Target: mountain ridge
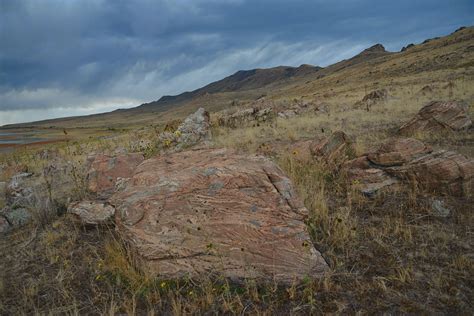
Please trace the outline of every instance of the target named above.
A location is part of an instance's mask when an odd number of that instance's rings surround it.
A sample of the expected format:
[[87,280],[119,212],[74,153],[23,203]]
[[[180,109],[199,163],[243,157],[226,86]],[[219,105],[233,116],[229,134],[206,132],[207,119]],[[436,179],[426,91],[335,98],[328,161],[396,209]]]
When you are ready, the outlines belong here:
[[[324,67],[303,64],[297,67],[285,66],[280,66],[269,68],[259,68],[248,70],[240,70],[220,80],[208,84],[200,88],[172,96],[166,95],[157,100],[126,109],[118,109],[114,111],[84,116],[48,119],[41,121],[6,125],[0,128],[32,127],[49,125],[51,127],[59,126],[68,127],[70,123],[77,119],[77,126],[125,126],[132,122],[136,124],[166,119],[166,114],[170,117],[183,117],[198,107],[203,106],[208,107],[211,111],[220,109],[231,104],[233,100],[255,100],[270,93],[271,97],[277,98],[283,96],[287,97],[307,94],[308,88],[317,91],[331,90],[335,88],[334,84],[348,81],[362,83],[361,79],[377,82],[384,73],[399,76],[405,76],[410,73],[428,71],[439,68],[469,66],[463,59],[463,55],[470,53],[474,44],[470,44],[474,39],[474,27],[466,27],[457,30],[446,36],[431,39],[415,45],[402,52],[388,52],[381,43],[370,46],[351,58],[343,60],[331,65]],[[451,57],[448,62],[438,62],[446,56],[443,50],[450,50]],[[383,73],[375,69],[386,62]],[[462,50],[456,49],[458,45]]]

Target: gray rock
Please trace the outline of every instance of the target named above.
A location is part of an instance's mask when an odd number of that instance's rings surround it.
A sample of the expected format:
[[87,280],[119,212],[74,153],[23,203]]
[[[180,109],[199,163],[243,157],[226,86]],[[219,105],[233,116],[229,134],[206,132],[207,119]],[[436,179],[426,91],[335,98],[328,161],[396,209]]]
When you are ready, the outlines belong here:
[[0,215],[0,234],[6,233],[6,232],[10,231],[11,227],[11,226],[6,218],[6,217],[1,214]]
[[440,217],[445,217],[449,216],[451,212],[449,208],[445,207],[443,202],[439,200],[435,199],[431,201],[431,208],[434,215]]
[[168,132],[161,134],[159,139],[160,145],[166,148],[172,148],[174,151],[193,146],[201,142],[210,140],[211,136],[210,131],[210,118],[209,113],[202,108],[200,108],[194,113],[187,117],[174,133]]
[[97,201],[89,201],[85,200],[87,201],[76,202],[69,205],[68,209],[68,213],[74,214],[78,216],[84,224],[95,225],[105,224],[110,222],[115,213],[115,208],[109,204]]
[[27,210],[23,208],[18,208],[16,209],[11,209],[6,211],[4,215],[4,216],[12,227],[18,227],[23,226],[29,223],[32,219],[31,213]]

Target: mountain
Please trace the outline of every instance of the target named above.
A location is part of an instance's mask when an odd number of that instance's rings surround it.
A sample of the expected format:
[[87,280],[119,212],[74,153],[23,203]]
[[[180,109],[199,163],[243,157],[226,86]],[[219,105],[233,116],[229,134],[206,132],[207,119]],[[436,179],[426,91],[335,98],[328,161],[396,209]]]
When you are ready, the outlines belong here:
[[279,66],[274,68],[245,70],[238,71],[234,74],[223,79],[209,84],[203,87],[193,91],[184,93],[174,96],[164,96],[157,101],[152,102],[141,105],[140,108],[148,108],[159,107],[163,105],[175,104],[187,101],[194,98],[211,94],[227,92],[244,91],[262,88],[268,85],[294,78],[302,77],[307,75],[314,74],[324,68],[321,67],[304,64],[298,67]]
[[472,78],[474,70],[474,26],[457,30],[446,36],[426,40],[420,44],[410,44],[400,52],[387,52],[382,44],[373,45],[351,58],[323,68],[309,65],[302,65],[298,67],[282,66],[264,69],[241,70],[221,80],[209,84],[201,88],[174,96],[164,96],[158,100],[143,104],[134,108],[117,110],[112,112],[79,117],[62,118],[43,121],[5,126],[4,128],[26,127],[49,128],[93,127],[98,128],[140,126],[144,124],[161,124],[169,120],[184,117],[200,106],[212,111],[218,111],[227,108],[237,100],[243,103],[253,102],[263,96],[272,100],[285,100],[295,98],[318,98],[318,100],[333,101],[340,94],[357,94],[369,87],[379,87],[388,86],[398,82],[405,84],[411,82],[418,85],[424,83],[429,84],[436,80],[447,82],[454,79],[458,76]]

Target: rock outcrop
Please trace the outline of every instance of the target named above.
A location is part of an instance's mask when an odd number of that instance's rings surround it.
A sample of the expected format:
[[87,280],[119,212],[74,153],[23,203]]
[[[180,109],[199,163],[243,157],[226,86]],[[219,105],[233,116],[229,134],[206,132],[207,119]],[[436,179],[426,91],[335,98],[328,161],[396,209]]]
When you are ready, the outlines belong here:
[[382,144],[378,150],[373,153],[368,153],[368,159],[374,164],[387,167],[390,166],[402,165],[422,155],[432,152],[431,147],[418,140],[410,138],[393,138]]
[[291,182],[276,165],[264,157],[243,155],[224,150],[200,149],[174,153],[146,160],[136,169],[135,174],[123,191],[115,193],[111,200],[116,209],[116,222],[118,230],[134,251],[143,270],[152,275],[164,278],[175,278],[187,276],[198,277],[215,273],[235,280],[254,278],[285,283],[300,281],[307,276],[313,277],[321,276],[328,267],[321,255],[313,246],[303,221],[309,213],[295,193]]
[[371,107],[376,104],[379,103],[386,101],[388,98],[388,91],[385,89],[381,89],[379,90],[375,90],[365,95],[362,100],[357,102],[355,106],[360,108],[364,108],[368,111],[370,111]]
[[364,194],[371,195],[382,188],[399,182],[414,183],[424,190],[431,192],[456,196],[472,196],[474,188],[474,160],[453,152],[444,150],[434,151],[419,140],[404,138],[395,138],[387,141],[378,150],[343,164],[350,180],[358,184]]
[[177,130],[181,135],[180,139],[181,143],[188,145],[196,144],[201,141],[210,139],[210,117],[208,112],[203,109],[205,108],[199,108],[196,112],[187,117],[183,123],[179,126]]
[[118,178],[130,178],[133,174],[133,172],[138,165],[144,161],[144,156],[140,153],[131,153],[127,154],[120,154],[115,156],[111,156],[102,154],[95,155],[90,157],[90,166],[87,173],[88,189],[92,192],[100,194],[109,194],[113,192]]
[[323,160],[328,163],[333,164],[339,164],[350,158],[354,155],[354,151],[351,140],[344,132],[340,131],[336,131],[330,136],[322,140],[315,140],[310,146],[310,151],[314,158],[318,160]]
[[188,116],[182,124],[173,132],[163,132],[159,138],[160,143],[159,146],[165,148],[171,149],[175,151],[181,150],[185,148],[191,147],[201,142],[210,140],[211,136],[210,129],[210,118],[209,113],[202,108],[199,108],[196,112]]
[[468,114],[465,106],[455,101],[433,101],[422,107],[416,116],[411,120],[402,126],[401,126],[399,130],[401,134],[410,134],[419,131],[423,131],[427,132],[431,131],[448,130],[453,130],[455,131],[469,128],[473,124]]
[[6,196],[7,204],[12,208],[16,208],[33,205],[34,201],[34,192],[33,188],[37,186],[33,177],[33,174],[31,173],[22,172],[14,175],[10,180],[7,186],[6,191]]
[[115,208],[107,203],[103,202],[95,201],[90,201],[86,200],[79,202],[71,203],[68,208],[68,213],[73,214],[79,217],[84,224],[95,225],[107,224],[107,223],[111,222],[115,213]]
[[474,161],[454,152],[450,151],[440,150],[420,157],[411,161],[404,165],[400,166],[385,168],[389,174],[406,181],[414,181],[425,190],[442,194],[447,194],[455,196],[472,196],[474,188]]
[[0,213],[0,234],[7,233],[9,230],[10,232],[11,227],[8,221],[4,215]]
[[253,122],[258,123],[265,122],[273,118],[274,114],[272,107],[262,107],[264,108],[256,107],[252,107],[250,108],[242,109],[235,112],[231,114],[223,113],[219,118],[218,122],[220,126],[225,126],[229,127],[234,128],[248,124]]

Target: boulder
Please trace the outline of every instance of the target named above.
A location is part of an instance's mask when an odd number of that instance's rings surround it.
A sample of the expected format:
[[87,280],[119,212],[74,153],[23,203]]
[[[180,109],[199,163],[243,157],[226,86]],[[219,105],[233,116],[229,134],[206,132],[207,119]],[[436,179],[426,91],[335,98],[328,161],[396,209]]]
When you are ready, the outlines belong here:
[[362,100],[357,102],[355,106],[359,108],[362,107],[366,108],[367,111],[369,111],[371,107],[375,104],[386,101],[388,98],[388,91],[385,89],[381,89],[379,90],[375,90],[365,95]]
[[434,216],[441,217],[447,217],[450,215],[451,211],[448,207],[446,207],[442,200],[434,199],[432,200],[431,201],[431,211]]
[[410,138],[392,138],[380,146],[380,147],[376,152],[368,154],[368,159],[373,163],[383,166],[390,166],[401,165],[410,161],[419,156],[432,152],[431,147],[418,140]]
[[472,196],[474,185],[474,160],[453,152],[444,150],[434,151],[428,146],[417,140],[406,138],[394,138],[387,141],[376,151],[345,163],[344,167],[351,181],[369,185],[361,188],[362,193],[371,187],[379,188],[394,184],[399,181],[407,183],[415,183],[425,190],[443,194],[447,194],[455,196]]
[[245,125],[252,122],[259,123],[267,121],[272,118],[273,118],[274,114],[273,108],[270,106],[266,107],[256,106],[255,107],[247,108],[236,111],[233,113],[229,113],[226,111],[221,112],[222,114],[219,118],[219,126],[226,126],[234,128]]
[[464,156],[451,151],[441,150],[417,158],[403,165],[384,168],[388,173],[406,181],[414,181],[426,190],[443,194],[449,194],[455,196],[472,196],[474,187],[474,159],[469,159]]
[[422,107],[416,116],[411,120],[399,128],[400,133],[404,134],[408,134],[420,131],[425,131],[454,130],[454,131],[466,129],[472,126],[472,122],[465,106],[455,101],[433,101]]
[[8,221],[4,215],[0,214],[0,234],[7,233],[9,230],[10,232],[11,227]]
[[107,203],[103,202],[95,201],[89,201],[85,200],[85,201],[71,203],[68,208],[68,213],[73,214],[79,217],[84,224],[95,225],[107,224],[111,221],[115,213],[115,208]]
[[363,102],[368,101],[385,101],[388,97],[388,92],[386,89],[382,89],[380,90],[375,90],[371,92],[364,96],[362,100]]
[[82,195],[86,188],[85,187],[84,176],[86,173],[84,165],[75,164],[71,161],[52,160],[42,169],[42,176],[38,180],[38,184],[46,188],[45,192],[49,189],[51,194],[49,197],[48,194],[43,194],[43,199],[47,199],[51,198],[55,206],[59,206],[65,209],[69,203],[71,199]]
[[89,158],[90,162],[90,166],[86,176],[88,184],[88,188],[91,192],[103,194],[108,194],[113,192],[118,178],[130,178],[133,174],[133,172],[138,165],[144,161],[144,156],[140,153],[131,153],[127,154],[121,154],[116,156],[112,156],[101,154],[96,155]]
[[199,108],[196,112],[187,117],[183,123],[174,132],[166,131],[161,134],[159,138],[160,146],[164,148],[168,148],[174,151],[182,150],[182,149],[193,146],[203,141],[207,141],[211,139],[210,128],[210,118],[209,113],[202,108]]
[[147,160],[139,166],[123,191],[114,194],[110,200],[116,209],[116,221],[117,229],[129,244],[142,270],[151,275],[163,278],[200,277],[215,274],[238,280],[253,278],[286,283],[303,280],[306,276],[315,277],[321,276],[329,267],[312,244],[304,222],[309,213],[294,191],[292,183],[276,165],[266,158],[259,156],[239,155],[234,152],[221,149],[196,149],[157,157]]
[[347,162],[343,166],[347,173],[348,179],[354,187],[366,196],[371,197],[384,188],[389,187],[400,182],[395,177],[391,176],[385,171],[374,167],[366,155]]
[[7,208],[2,211],[2,213],[3,217],[7,220],[11,227],[19,227],[23,226],[27,224],[32,221],[32,216],[30,212],[24,208],[19,208],[11,209]]
[[315,140],[312,144],[310,148],[311,153],[313,157],[319,160],[323,160],[328,163],[335,164],[339,164],[350,158],[354,155],[354,151],[351,140],[344,132],[340,131],[336,131],[330,136],[322,140]]
[[297,111],[293,109],[289,109],[278,113],[278,117],[285,119],[291,118],[296,116],[298,113]]
[[188,146],[196,144],[201,141],[210,139],[210,117],[208,112],[203,109],[205,108],[199,108],[196,112],[187,117],[183,123],[179,126],[177,130],[180,135],[180,143],[184,144]]
[[7,186],[6,191],[6,196],[7,204],[14,208],[21,207],[34,204],[34,195],[33,188],[37,186],[34,184],[35,180],[32,173],[23,172],[14,175],[10,180]]

